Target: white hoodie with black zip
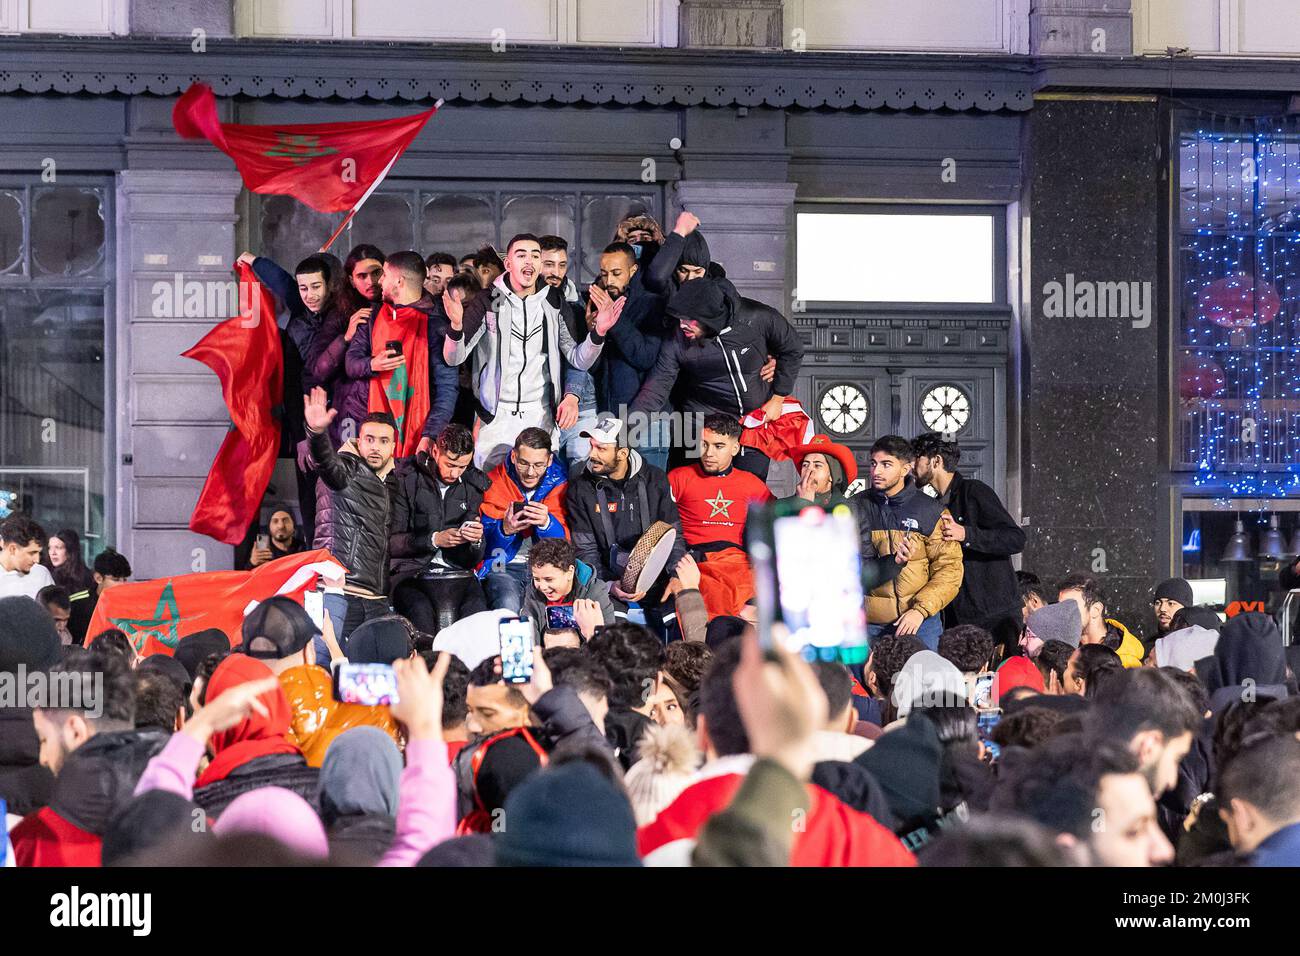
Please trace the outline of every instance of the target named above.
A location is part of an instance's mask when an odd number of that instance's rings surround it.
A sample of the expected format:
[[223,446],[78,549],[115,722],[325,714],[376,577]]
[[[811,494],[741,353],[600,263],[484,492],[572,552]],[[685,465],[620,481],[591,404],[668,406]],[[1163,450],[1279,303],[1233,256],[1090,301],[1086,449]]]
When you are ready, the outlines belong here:
[[[578,369],[589,370],[601,353],[604,338],[592,332],[584,342],[576,344],[556,308],[548,300],[548,286],[540,281],[534,293],[523,298],[510,287],[508,273],[495,280],[487,310],[476,330],[467,337],[464,333],[449,332],[444,344],[444,359],[454,367],[473,357],[472,369],[480,418],[490,423],[500,409],[547,401],[553,410],[563,389],[563,360]],[[467,307],[466,326],[473,320]]]

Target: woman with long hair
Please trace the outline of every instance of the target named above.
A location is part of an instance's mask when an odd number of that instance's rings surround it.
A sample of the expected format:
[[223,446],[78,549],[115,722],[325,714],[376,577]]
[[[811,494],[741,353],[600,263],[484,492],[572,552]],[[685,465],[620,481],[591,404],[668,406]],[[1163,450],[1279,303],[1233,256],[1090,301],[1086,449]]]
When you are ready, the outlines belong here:
[[[331,406],[340,412],[330,427],[331,437],[336,447],[348,437],[354,437],[360,423],[368,412],[370,377],[354,378],[348,375],[345,358],[349,346],[360,325],[373,320],[381,303],[380,279],[385,256],[377,247],[362,243],[351,251],[342,266],[339,279],[331,284],[332,302],[313,341],[306,361],[315,380],[329,391]],[[344,434],[344,421],[354,422],[350,436]]]
[[64,529],[49,537],[47,548],[47,553],[44,562],[51,572],[56,584],[64,588],[71,594],[93,589],[94,583],[92,573],[85,563],[82,554],[80,537],[76,531],[69,529]]

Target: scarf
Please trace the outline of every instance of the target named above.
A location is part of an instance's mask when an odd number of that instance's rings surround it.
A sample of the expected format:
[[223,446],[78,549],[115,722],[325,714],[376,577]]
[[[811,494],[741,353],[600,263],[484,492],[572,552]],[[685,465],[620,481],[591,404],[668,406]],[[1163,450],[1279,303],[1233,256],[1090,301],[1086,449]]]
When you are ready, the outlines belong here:
[[430,408],[428,354],[428,315],[412,305],[397,307],[385,303],[374,322],[371,334],[372,355],[386,355],[388,341],[399,340],[407,363],[391,371],[376,374],[370,381],[368,410],[372,412],[386,411],[392,414],[397,424],[397,445],[394,457],[409,457],[416,453]]
[[[198,780],[196,786],[200,788],[224,779],[241,766],[259,757],[275,754],[301,754],[300,749],[287,738],[291,723],[291,712],[287,697],[282,687],[278,686],[258,698],[268,712],[266,718],[252,710],[240,723],[213,736],[211,740],[214,756],[208,767]],[[227,690],[242,684],[274,676],[269,667],[260,661],[242,654],[234,654],[223,661],[212,674],[208,684],[207,700],[214,700]]]

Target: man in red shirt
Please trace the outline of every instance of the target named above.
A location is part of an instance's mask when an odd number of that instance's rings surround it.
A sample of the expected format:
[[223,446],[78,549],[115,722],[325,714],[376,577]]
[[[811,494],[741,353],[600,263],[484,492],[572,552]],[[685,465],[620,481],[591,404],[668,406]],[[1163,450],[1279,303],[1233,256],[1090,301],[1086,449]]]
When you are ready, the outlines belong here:
[[749,504],[769,502],[773,497],[764,482],[753,474],[733,467],[733,461],[740,449],[741,424],[734,418],[719,413],[705,416],[699,443],[700,458],[697,463],[673,469],[668,476],[674,499],[677,504],[687,545],[701,553],[743,547],[743,532]]
[[773,498],[762,478],[732,466],[740,447],[741,423],[724,414],[710,414],[704,418],[699,443],[700,458],[697,463],[673,469],[668,476],[670,487],[678,508],[685,541],[701,565],[701,593],[711,616],[738,614],[754,595],[753,574],[744,550],[744,528],[750,503],[766,503]]

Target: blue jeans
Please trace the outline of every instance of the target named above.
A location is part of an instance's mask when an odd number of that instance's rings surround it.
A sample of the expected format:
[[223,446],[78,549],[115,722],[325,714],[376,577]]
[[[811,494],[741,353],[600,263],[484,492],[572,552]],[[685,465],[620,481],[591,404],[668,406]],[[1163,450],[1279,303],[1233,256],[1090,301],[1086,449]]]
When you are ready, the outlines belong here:
[[[347,655],[347,641],[354,629],[366,621],[391,613],[387,599],[367,599],[352,595],[325,593],[323,601],[324,611],[333,624],[336,639],[343,652]],[[314,640],[317,663],[329,668],[330,653],[320,636]]]
[[568,468],[572,467],[575,463],[586,460],[590,453],[590,440],[581,436],[581,432],[595,426],[599,420],[594,403],[590,406],[580,406],[578,419],[573,427],[561,431],[559,441],[559,453]]
[[524,596],[532,584],[532,577],[527,562],[519,562],[504,565],[500,570],[493,570],[482,580],[489,609],[509,610],[513,613],[519,612],[523,606]]
[[[936,615],[924,620],[915,635],[924,644],[926,648],[933,651],[937,650],[938,641],[943,629],[940,616]],[[868,635],[869,641],[873,641],[880,635],[894,633],[895,624],[868,624]]]

